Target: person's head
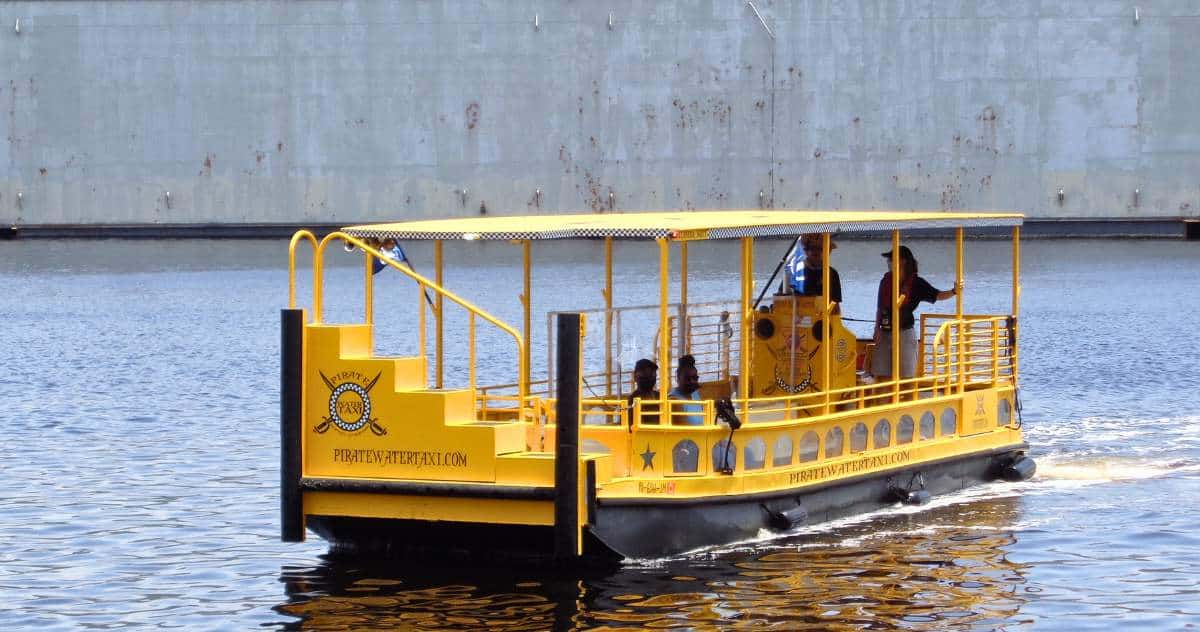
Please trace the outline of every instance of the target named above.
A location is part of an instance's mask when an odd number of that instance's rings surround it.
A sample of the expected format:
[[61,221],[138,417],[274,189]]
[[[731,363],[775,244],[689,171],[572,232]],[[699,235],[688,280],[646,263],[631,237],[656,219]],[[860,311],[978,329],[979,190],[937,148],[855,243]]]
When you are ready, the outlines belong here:
[[387,237],[389,238],[384,239],[382,243],[383,248],[389,250],[394,248],[397,244],[396,240],[391,237]]
[[676,372],[677,390],[684,395],[689,395],[694,392],[699,388],[699,383],[698,372],[695,365],[695,358],[691,355],[685,355],[680,358]]
[[[918,274],[918,263],[910,249],[906,246],[901,245],[899,251],[901,267],[901,277],[907,277]],[[890,270],[892,258],[892,250],[881,254],[886,258],[887,264]]]
[[657,382],[657,365],[651,360],[643,358],[638,360],[635,365],[633,374],[635,383],[638,389],[642,391],[648,391],[653,390]]
[[364,239],[364,243],[365,243],[372,248],[379,249],[380,245],[379,239],[374,237],[368,237]]
[[[805,263],[811,267],[815,268],[819,268],[823,266],[823,251],[822,234],[806,234],[801,237],[800,244],[805,256]],[[838,247],[831,237],[830,240],[830,250],[831,252]]]

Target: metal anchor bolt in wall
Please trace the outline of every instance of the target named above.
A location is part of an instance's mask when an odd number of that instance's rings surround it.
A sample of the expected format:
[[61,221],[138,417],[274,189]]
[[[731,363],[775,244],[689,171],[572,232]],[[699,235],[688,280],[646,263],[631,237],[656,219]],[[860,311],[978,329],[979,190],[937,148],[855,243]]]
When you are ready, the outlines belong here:
[[611,190],[608,194],[608,209],[611,211],[615,209],[615,195]]
[[1133,206],[1138,208],[1139,204],[1140,192],[1140,188],[1135,188],[1133,195]]
[[170,191],[166,191],[164,195],[165,205],[167,209],[171,209],[171,195]]
[[16,204],[18,209],[23,209],[23,193],[18,192],[16,196]]
[[1140,22],[1140,8],[1136,6],[1134,8],[1134,23],[1137,24]]
[[533,24],[535,31],[541,30],[540,29],[540,15],[535,13]]
[[1064,204],[1065,194],[1064,189],[1059,188],[1057,194],[1057,201],[1060,206]]
[[613,14],[611,11],[608,15],[608,17],[607,26],[608,30],[612,30],[614,26]]
[[534,202],[536,207],[540,208],[542,204],[542,191],[540,188],[536,188],[534,195]]
[[469,193],[467,188],[463,188],[457,192],[460,198],[460,204],[465,207],[468,197],[468,193]]
[[760,190],[758,195],[759,201],[759,208],[765,208],[765,196],[764,191]]
[[20,18],[16,18],[14,28],[14,32],[19,35],[21,33],[21,29]]

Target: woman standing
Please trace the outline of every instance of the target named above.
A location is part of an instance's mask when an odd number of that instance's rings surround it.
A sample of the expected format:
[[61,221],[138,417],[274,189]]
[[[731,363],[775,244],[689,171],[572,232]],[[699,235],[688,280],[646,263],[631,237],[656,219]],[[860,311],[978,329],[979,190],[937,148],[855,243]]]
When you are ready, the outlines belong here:
[[[918,275],[918,263],[908,246],[900,246],[900,325],[899,337],[901,346],[900,359],[901,379],[915,377],[918,340],[913,330],[915,322],[914,312],[920,301],[931,303],[953,297],[959,289],[940,291]],[[871,373],[877,378],[890,378],[892,374],[892,278],[890,269],[882,278],[879,286],[874,329],[875,348],[872,356]],[[890,262],[893,252],[889,251],[881,254]]]

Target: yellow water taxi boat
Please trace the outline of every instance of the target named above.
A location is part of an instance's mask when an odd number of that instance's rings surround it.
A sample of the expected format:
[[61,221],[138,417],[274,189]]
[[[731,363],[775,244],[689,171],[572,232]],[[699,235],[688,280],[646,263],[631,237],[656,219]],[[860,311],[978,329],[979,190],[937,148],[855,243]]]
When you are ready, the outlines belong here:
[[[289,246],[289,307],[282,312],[281,482],[283,540],[300,542],[311,529],[340,551],[413,555],[550,557],[565,561],[658,557],[758,536],[765,529],[782,531],[940,494],[998,478],[1023,479],[1034,473],[1017,416],[1020,213],[756,211],[755,210],[471,218],[353,226],[318,239],[307,230],[296,233]],[[830,266],[822,266],[822,293],[809,296],[784,291],[768,297],[754,289],[755,240],[810,235],[828,262],[832,234],[890,233],[892,270],[901,267],[901,233],[935,229],[955,233],[956,278],[954,312],[921,314],[915,376],[872,380],[860,367],[873,342],[854,338],[830,295]],[[545,366],[532,370],[531,250],[544,240],[602,240],[604,257],[603,305],[570,305],[548,315]],[[508,324],[445,286],[443,244],[455,240],[500,240],[517,244],[523,254],[522,323]],[[1012,231],[1012,300],[1009,314],[968,314],[962,290],[964,230]],[[377,355],[374,343],[373,271],[382,263],[416,281],[409,327],[418,353],[401,358]],[[741,266],[727,303],[688,303],[688,248],[706,240],[738,240]],[[362,252],[364,315],[360,322],[332,323],[324,321],[324,259],[331,244]],[[658,251],[658,302],[649,306],[614,305],[613,243],[641,242]],[[621,339],[637,326],[653,343],[658,387],[632,398],[628,359],[622,360]],[[432,241],[432,274],[423,276],[381,246],[387,239]],[[315,248],[311,309],[296,308],[296,250],[306,240]],[[689,399],[668,398],[673,370],[687,354],[700,386]],[[506,348],[477,349],[477,327],[494,327],[510,341]],[[899,322],[904,297],[898,275],[892,275],[890,322]],[[450,345],[465,355],[466,375],[446,371]],[[487,367],[506,366],[497,384],[476,383],[486,357]],[[901,374],[901,344],[891,345],[891,376]],[[461,310],[462,331],[446,331],[450,310]],[[672,302],[671,263],[675,257],[681,273]]]

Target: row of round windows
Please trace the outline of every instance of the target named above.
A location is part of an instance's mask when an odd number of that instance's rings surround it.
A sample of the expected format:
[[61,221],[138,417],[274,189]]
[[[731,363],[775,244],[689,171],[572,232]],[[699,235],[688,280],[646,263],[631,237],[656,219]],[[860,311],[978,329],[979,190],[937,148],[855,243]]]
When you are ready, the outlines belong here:
[[[915,433],[918,440],[929,440],[941,436],[949,436],[957,433],[957,414],[953,408],[944,408],[938,424],[932,411],[927,411],[922,415],[918,427],[911,415],[903,415],[897,424],[894,439],[896,445],[913,443]],[[872,448],[886,448],[893,444],[892,422],[885,418],[877,421],[869,433],[866,422],[858,422],[851,427],[849,433],[849,453],[866,451],[870,436]],[[688,438],[677,442],[672,451],[673,468],[675,473],[696,473],[699,468],[699,449],[696,443]],[[724,438],[712,447],[712,461],[714,470],[735,468],[739,451],[736,444]],[[756,437],[748,442],[743,451],[744,469],[753,470],[766,468],[767,448],[764,438]],[[809,430],[800,438],[798,454],[800,463],[816,461],[821,455],[821,439],[816,431]],[[836,426],[826,431],[824,439],[824,458],[840,457],[844,454],[846,434],[842,427]],[[773,467],[785,467],[793,464],[793,442],[790,435],[782,435],[776,441],[771,462]],[[997,426],[1007,425],[1011,419],[1011,406],[1007,399],[1000,398],[998,406]]]

